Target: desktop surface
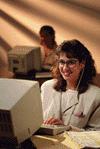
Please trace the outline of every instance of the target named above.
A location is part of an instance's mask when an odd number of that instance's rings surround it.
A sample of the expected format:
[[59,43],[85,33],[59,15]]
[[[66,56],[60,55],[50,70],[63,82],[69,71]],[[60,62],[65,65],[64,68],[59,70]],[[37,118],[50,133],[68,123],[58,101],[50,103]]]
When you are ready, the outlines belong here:
[[32,138],[32,142],[36,145],[37,149],[72,149],[70,148],[75,149],[75,147],[78,149],[80,149],[78,144],[72,141],[69,136],[65,133],[60,134],[55,136],[45,135],[34,135]]
[[43,85],[41,84],[47,80],[51,79],[52,77],[51,72],[47,70],[41,69],[43,70],[39,71],[32,70],[25,74],[23,73],[15,73],[15,78],[18,79],[32,80],[34,80],[38,81],[40,86]]
[[36,145],[37,149],[80,149],[85,148],[90,149],[91,147],[91,149],[95,148],[99,149],[100,147],[100,131],[84,131],[80,132],[70,131],[66,131],[63,133],[55,136],[45,135],[34,135],[32,138],[32,142]]

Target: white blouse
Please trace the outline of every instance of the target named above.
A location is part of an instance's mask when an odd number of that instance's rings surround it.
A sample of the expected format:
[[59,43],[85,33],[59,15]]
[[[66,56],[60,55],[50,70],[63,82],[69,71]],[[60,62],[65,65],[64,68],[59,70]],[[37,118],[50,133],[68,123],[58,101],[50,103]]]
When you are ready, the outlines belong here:
[[43,112],[44,120],[48,120],[47,119],[52,117],[60,119],[62,119],[65,125],[69,125],[70,124],[77,127],[81,128],[88,127],[95,127],[100,128],[100,88],[94,85],[90,85],[87,91],[79,95],[79,98],[78,96],[78,92],[74,90],[68,90],[64,92],[59,92],[54,89],[53,86],[54,85],[56,80],[54,79],[50,80],[49,80],[43,83],[41,87],[41,96],[42,100]]

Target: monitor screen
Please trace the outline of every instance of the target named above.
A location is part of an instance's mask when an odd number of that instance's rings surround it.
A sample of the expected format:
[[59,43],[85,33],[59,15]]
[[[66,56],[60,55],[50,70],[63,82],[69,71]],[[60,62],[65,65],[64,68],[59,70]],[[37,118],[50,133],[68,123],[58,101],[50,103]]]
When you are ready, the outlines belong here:
[[6,137],[10,138],[11,137],[15,137],[17,140],[19,144],[31,136],[38,130],[42,123],[43,122],[42,105],[41,101],[39,83],[36,81],[23,80],[13,79],[6,79],[1,78],[0,81],[0,137]]

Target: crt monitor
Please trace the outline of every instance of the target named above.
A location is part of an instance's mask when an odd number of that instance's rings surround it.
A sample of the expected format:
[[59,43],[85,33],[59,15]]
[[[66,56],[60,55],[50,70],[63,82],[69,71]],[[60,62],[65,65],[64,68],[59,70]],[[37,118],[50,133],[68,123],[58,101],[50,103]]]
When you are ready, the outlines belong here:
[[12,138],[16,139],[18,143],[20,143],[33,135],[40,127],[43,121],[42,112],[42,106],[40,94],[39,83],[36,81],[21,80],[15,79],[9,79],[1,78],[0,81],[0,138],[6,138],[12,139]]
[[41,69],[41,51],[40,47],[28,46],[16,46],[8,52],[9,65],[9,69],[14,72],[17,73],[22,74],[26,74],[31,71],[33,70],[38,71],[42,70]]

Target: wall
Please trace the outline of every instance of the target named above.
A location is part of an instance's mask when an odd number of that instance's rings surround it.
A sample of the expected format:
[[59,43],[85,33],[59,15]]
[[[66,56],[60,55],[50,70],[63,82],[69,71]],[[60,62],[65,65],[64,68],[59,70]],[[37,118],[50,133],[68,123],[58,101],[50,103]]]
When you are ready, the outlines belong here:
[[100,49],[99,51],[100,43],[100,1],[98,0],[83,0],[85,1],[79,0],[37,0],[39,1],[33,0],[0,0],[0,48],[7,49],[5,50],[10,50],[13,46],[18,45],[39,45],[39,40],[38,33],[41,26],[45,24],[49,24],[53,26],[55,28],[56,32],[56,39],[58,44],[64,40],[75,38],[79,39],[88,47],[92,54],[96,62],[96,65],[98,73],[100,73]]

